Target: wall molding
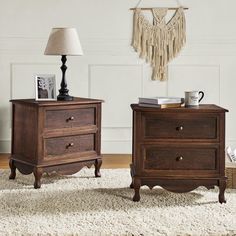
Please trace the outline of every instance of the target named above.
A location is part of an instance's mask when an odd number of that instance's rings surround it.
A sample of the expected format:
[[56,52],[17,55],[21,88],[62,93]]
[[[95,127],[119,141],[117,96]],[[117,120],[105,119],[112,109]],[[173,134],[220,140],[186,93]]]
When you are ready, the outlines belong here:
[[[236,38],[231,36],[227,36],[223,37],[221,35],[217,35],[209,37],[202,36],[202,37],[198,35],[187,35],[187,41],[191,43],[195,43],[210,44],[214,43],[219,44],[236,44]],[[86,42],[91,43],[95,43],[99,42],[102,44],[106,44],[107,41],[112,42],[121,42],[125,43],[129,42],[130,44],[130,39],[129,37],[123,38],[125,37],[91,37],[87,38],[83,37],[80,37],[80,40]],[[9,42],[10,40],[14,40],[18,42],[21,41],[29,41],[33,42],[36,41],[43,41],[47,42],[48,38],[46,37],[35,37],[15,36],[7,36],[9,37],[0,36],[0,42]],[[1,47],[3,46],[5,45],[1,45]]]
[[[212,56],[236,56],[236,38],[230,37],[221,38],[219,37],[201,37],[187,37],[187,41],[186,45],[179,56],[195,56],[199,55]],[[83,47],[84,51],[84,56],[96,55],[119,56],[133,56],[135,55],[134,51],[130,45],[131,43],[131,38],[101,38],[81,38],[81,43]],[[26,37],[16,37],[0,37],[0,50],[1,54],[10,55],[33,55],[37,54],[41,55],[44,50],[46,46],[47,38],[35,37],[36,38]]]
[[[118,64],[110,63],[112,64],[105,63],[102,63],[98,64],[88,64],[88,96],[91,97],[91,71],[92,67],[100,67],[98,66],[103,67],[137,67],[141,68],[142,73],[141,74],[141,87],[144,87],[142,86],[143,84],[143,80],[144,76],[143,71],[143,64],[136,64],[132,63],[130,64],[126,64],[116,63]],[[109,127],[104,127],[107,128],[111,128]],[[122,127],[125,128],[127,127]],[[122,128],[121,126],[120,128]]]
[[114,153],[127,154],[131,154],[132,152],[132,141],[118,140],[112,140],[106,141],[102,140],[101,151],[101,152],[105,154]]
[[[221,102],[221,94],[220,90],[221,86],[221,65],[219,64],[213,64],[215,63],[209,64],[197,64],[199,63],[194,64],[188,63],[190,64],[171,64],[168,66],[170,70],[170,72],[172,68],[177,67],[197,67],[212,68],[216,68],[218,72],[218,77],[217,79],[218,83],[217,81],[218,87],[219,87],[217,97],[218,95],[218,104],[222,103]],[[167,96],[169,96],[169,80],[167,80]]]
[[[116,63],[115,65],[112,61],[112,63],[98,63],[88,64],[88,96],[90,97],[94,97],[94,95],[92,93],[92,82],[93,84],[92,77],[92,69],[97,68],[105,68],[114,67],[119,68],[117,67],[124,68],[135,68],[136,70],[140,70],[140,77],[138,81],[137,79],[137,83],[141,83],[139,84],[140,88],[139,95],[142,95],[143,91],[143,82],[144,78],[143,68],[143,64],[139,64],[129,63],[125,64],[121,63]],[[123,129],[127,128],[130,129],[131,127],[130,125],[126,126],[122,125],[114,124],[114,126],[110,126],[110,124],[104,124],[106,125],[101,127],[104,129],[115,128],[119,129]],[[106,86],[105,84],[104,86]]]

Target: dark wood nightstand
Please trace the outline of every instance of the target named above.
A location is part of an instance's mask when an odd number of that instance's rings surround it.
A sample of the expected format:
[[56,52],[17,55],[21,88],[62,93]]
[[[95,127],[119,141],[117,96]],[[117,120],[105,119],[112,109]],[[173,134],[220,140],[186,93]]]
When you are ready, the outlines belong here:
[[43,172],[49,173],[55,171],[64,174],[71,174],[75,173],[85,166],[90,167],[95,164],[95,176],[100,178],[100,169],[102,161],[100,150],[101,144],[101,100],[82,98],[74,98],[74,101],[36,101],[32,99],[12,100],[12,150],[9,163],[11,170],[10,179],[15,179],[16,173],[16,168],[23,174],[29,174],[33,173],[35,177],[34,188],[40,188],[41,184],[40,180]]
[[131,171],[132,179],[131,188],[135,189],[134,201],[139,201],[140,197],[139,190],[142,185],[146,185],[151,188],[158,184],[169,191],[178,192],[188,192],[200,186],[205,186],[209,189],[219,185],[219,203],[225,202],[224,192],[226,187],[225,164],[225,114],[226,110],[215,105],[201,105],[195,108],[168,108],[164,109],[139,106],[138,104],[132,104],[133,114],[133,145]]

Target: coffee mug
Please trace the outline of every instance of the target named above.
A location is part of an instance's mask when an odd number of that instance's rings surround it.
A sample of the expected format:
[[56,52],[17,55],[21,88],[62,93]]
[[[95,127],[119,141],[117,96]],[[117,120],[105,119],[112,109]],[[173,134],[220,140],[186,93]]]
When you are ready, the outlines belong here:
[[185,105],[186,107],[199,106],[199,102],[203,99],[204,95],[204,92],[202,91],[186,91],[185,94]]

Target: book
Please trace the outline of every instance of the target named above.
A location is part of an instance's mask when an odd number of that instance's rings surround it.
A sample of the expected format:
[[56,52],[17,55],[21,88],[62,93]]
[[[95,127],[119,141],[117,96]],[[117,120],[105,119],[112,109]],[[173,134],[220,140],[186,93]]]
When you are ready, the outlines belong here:
[[183,103],[184,101],[184,99],[179,97],[152,97],[148,98],[146,97],[142,97],[140,98],[139,99],[139,103],[160,105],[165,104],[172,104]]
[[182,107],[182,103],[176,103],[162,104],[158,105],[145,103],[139,103],[139,106],[145,107],[160,108],[178,108]]
[[227,155],[231,162],[235,162],[236,164],[236,149],[232,150],[230,146],[226,148],[226,151]]

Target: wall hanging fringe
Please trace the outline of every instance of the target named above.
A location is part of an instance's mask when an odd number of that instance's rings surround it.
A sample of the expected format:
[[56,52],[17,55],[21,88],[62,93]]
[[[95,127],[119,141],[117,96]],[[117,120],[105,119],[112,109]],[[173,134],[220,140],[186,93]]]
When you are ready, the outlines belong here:
[[159,80],[163,81],[167,79],[167,65],[172,59],[176,57],[184,45],[186,41],[186,24],[184,12],[184,7],[178,7],[171,19],[166,23],[165,17],[169,8],[151,8],[152,13],[153,17],[153,24],[150,23],[142,13],[140,8],[135,8],[134,12],[133,21],[133,32],[132,45],[136,52],[139,53],[140,58],[144,59],[152,66],[153,70],[152,76],[152,80]]

